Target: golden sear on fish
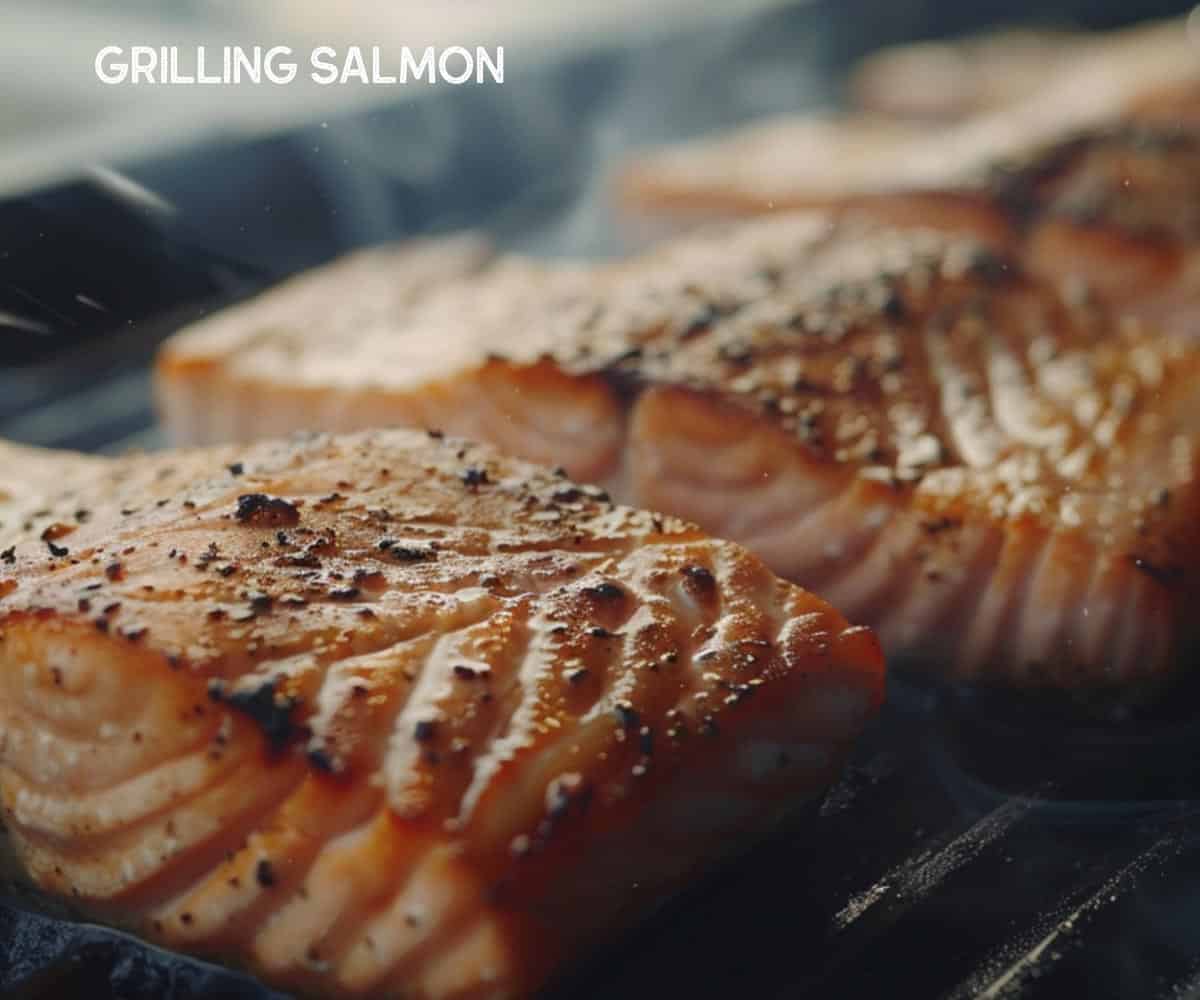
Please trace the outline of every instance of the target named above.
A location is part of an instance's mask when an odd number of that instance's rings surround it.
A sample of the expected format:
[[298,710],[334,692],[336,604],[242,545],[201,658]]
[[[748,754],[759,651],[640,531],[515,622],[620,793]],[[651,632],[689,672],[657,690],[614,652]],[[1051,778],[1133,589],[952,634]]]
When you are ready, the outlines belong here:
[[213,351],[200,330],[168,345],[159,373],[162,394],[213,404],[184,377],[188,355],[208,356],[223,369],[229,399],[253,384],[255,400],[234,419],[243,434],[251,432],[261,409],[281,413],[304,398],[354,399],[353,419],[368,423],[421,422],[482,438],[609,486],[621,499],[683,516],[759,551],[775,570],[825,594],[852,616],[878,626],[888,651],[943,674],[1073,687],[1158,679],[1175,664],[1192,628],[1186,613],[1197,565],[1196,454],[1200,420],[1194,387],[1200,364],[1195,341],[1166,334],[1151,320],[1118,319],[1094,297],[1031,278],[1009,257],[969,237],[885,228],[853,218],[784,215],[680,241],[599,274],[590,292],[576,275],[520,269],[512,312],[496,309],[484,323],[463,319],[478,296],[502,300],[508,277],[502,268],[441,290],[388,334],[332,359],[318,330],[309,331],[296,364],[268,369],[244,354]]
[[774,577],[756,557],[676,519],[615,506],[602,491],[438,434],[392,431],[109,461],[46,455],[77,482],[44,496],[34,520],[11,535],[0,571],[0,801],[20,875],[45,892],[174,947],[247,964],[272,984],[320,996],[523,997],[582,947],[626,924],[714,858],[757,834],[828,781],[881,696],[882,666],[876,640],[815,597]]

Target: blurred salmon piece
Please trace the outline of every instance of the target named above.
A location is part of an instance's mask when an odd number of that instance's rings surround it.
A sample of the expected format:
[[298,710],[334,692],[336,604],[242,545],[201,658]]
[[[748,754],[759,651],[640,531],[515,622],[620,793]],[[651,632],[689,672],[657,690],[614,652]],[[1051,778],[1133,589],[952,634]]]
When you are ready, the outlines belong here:
[[[1110,33],[1070,36],[1059,58],[1048,60],[1033,92],[951,125],[881,115],[877,102],[867,101],[867,111],[833,116],[791,115],[643,155],[629,163],[616,179],[619,200],[634,214],[676,216],[680,221],[753,215],[791,209],[867,212],[884,222],[969,233],[1017,253],[1034,272],[1084,285],[1120,306],[1165,310],[1183,307],[1190,324],[1197,294],[1196,219],[1200,212],[1200,128],[1195,109],[1200,103],[1200,54],[1186,20],[1175,19]],[[888,51],[865,67],[857,85],[920,104],[919,95],[905,93],[904,73],[911,73],[917,92],[940,72],[930,66],[952,55],[963,78],[985,77],[1004,61],[1007,40],[1002,36]],[[1014,42],[1016,64],[1040,45]]]

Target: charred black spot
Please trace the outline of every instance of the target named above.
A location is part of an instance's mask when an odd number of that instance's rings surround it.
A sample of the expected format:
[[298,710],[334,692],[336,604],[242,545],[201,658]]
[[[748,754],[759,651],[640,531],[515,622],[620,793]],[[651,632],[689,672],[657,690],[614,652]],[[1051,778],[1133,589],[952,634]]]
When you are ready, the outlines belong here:
[[969,265],[969,271],[972,276],[989,285],[999,285],[1012,276],[1012,269],[1008,259],[992,250],[980,246],[973,251]]
[[476,489],[481,486],[489,483],[488,473],[484,468],[472,466],[465,469],[461,474],[461,479],[468,488]]
[[719,311],[711,304],[706,306],[693,316],[680,331],[678,336],[680,340],[688,340],[710,328],[719,317]]
[[271,609],[274,600],[272,596],[263,592],[254,592],[247,595],[247,601],[250,607],[256,611],[266,611]]
[[298,727],[293,723],[292,713],[298,702],[293,696],[277,694],[275,679],[268,680],[253,690],[229,691],[225,682],[216,679],[210,682],[208,690],[210,698],[214,701],[226,704],[245,715],[258,725],[273,752],[281,752],[298,732]]
[[437,558],[437,549],[432,545],[412,545],[402,544],[395,539],[385,538],[378,543],[378,548],[382,551],[387,552],[400,561],[409,562],[432,560]]
[[615,355],[611,360],[611,364],[618,365],[625,364],[642,359],[644,351],[641,346],[632,346]]
[[885,318],[894,322],[899,322],[905,319],[907,315],[907,307],[902,297],[895,288],[888,287],[884,292],[879,305],[881,313]]
[[560,820],[570,812],[581,812],[586,809],[591,799],[592,787],[582,775],[576,772],[567,772],[554,779],[547,787],[546,800],[546,815],[552,821]]
[[1183,575],[1183,571],[1180,567],[1154,563],[1140,556],[1130,556],[1130,561],[1134,567],[1148,576],[1164,587],[1175,587]]
[[262,525],[294,525],[299,522],[300,516],[298,508],[293,504],[281,498],[257,493],[238,496],[235,517],[243,523]]
[[639,714],[628,701],[621,701],[614,705],[613,712],[621,726],[627,730],[633,729],[637,727],[639,723]]
[[315,746],[307,749],[307,758],[314,768],[325,773],[332,774],[340,773],[341,769],[339,762],[328,750],[320,746]]
[[619,600],[625,596],[624,590],[620,586],[608,581],[583,588],[583,593],[589,597],[609,601]]
[[711,571],[706,567],[698,565],[689,565],[682,568],[681,572],[692,589],[703,594],[710,594],[716,591],[716,580]]
[[922,522],[921,527],[928,534],[935,535],[961,526],[961,521],[955,518],[945,517],[939,517],[928,521]]

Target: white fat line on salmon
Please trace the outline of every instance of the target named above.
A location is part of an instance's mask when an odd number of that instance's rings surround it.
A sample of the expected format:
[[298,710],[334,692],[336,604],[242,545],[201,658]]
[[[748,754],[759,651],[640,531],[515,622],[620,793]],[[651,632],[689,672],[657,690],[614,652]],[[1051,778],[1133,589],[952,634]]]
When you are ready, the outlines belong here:
[[1039,798],[1021,796],[1010,800],[983,817],[932,855],[906,859],[869,888],[852,896],[845,906],[832,918],[836,931],[844,931],[881,900],[889,897],[912,904],[927,895],[948,876],[972,860],[1039,804]]
[[1031,929],[1003,946],[987,958],[977,970],[948,995],[948,1000],[966,1000],[971,997],[986,1000],[1001,997],[1018,988],[1024,980],[1044,958],[1052,962],[1062,953],[1050,950],[1058,940],[1076,930],[1081,923],[1120,899],[1123,894],[1134,887],[1138,876],[1153,864],[1179,852],[1183,843],[1176,833],[1168,833],[1138,854],[1107,879],[1081,903],[1063,913],[1062,905],[1041,917]]

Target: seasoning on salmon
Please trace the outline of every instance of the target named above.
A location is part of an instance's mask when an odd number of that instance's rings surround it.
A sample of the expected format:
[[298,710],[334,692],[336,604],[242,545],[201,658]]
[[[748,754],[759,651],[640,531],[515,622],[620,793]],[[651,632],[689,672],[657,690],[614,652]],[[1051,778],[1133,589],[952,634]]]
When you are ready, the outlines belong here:
[[[89,474],[41,497],[34,523],[5,537],[13,557],[0,565],[0,790],[10,860],[35,888],[87,916],[115,922],[167,946],[247,966],[272,985],[306,995],[440,998],[525,997],[583,951],[627,926],[718,858],[743,847],[828,783],[883,693],[878,643],[819,599],[773,576],[760,560],[677,519],[616,506],[597,490],[447,436],[400,430],[107,460],[45,455],[67,477],[76,462]],[[40,533],[82,509],[68,560],[49,560]],[[251,496],[280,500],[296,513],[284,522],[241,516]],[[469,486],[464,469],[487,472]]]

